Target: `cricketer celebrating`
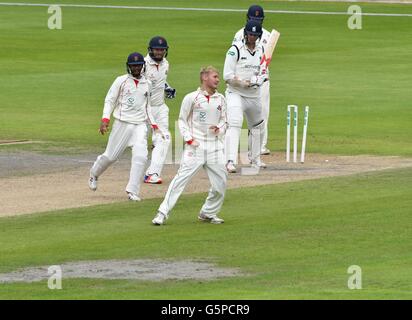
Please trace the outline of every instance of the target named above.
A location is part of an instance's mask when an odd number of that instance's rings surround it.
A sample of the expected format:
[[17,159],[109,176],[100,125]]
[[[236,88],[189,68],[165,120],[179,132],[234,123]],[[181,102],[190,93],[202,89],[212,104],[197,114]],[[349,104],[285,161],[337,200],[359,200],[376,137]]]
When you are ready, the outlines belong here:
[[165,102],[165,97],[171,99],[176,97],[176,90],[170,87],[166,81],[169,69],[169,64],[166,59],[168,52],[168,44],[165,38],[157,36],[150,40],[148,48],[148,53],[145,59],[146,63],[145,68],[145,76],[152,83],[151,110],[155,121],[161,129],[164,134],[164,138],[158,133],[152,132],[152,141],[153,147],[151,161],[144,178],[144,183],[157,184],[162,184],[161,174],[166,158],[171,140],[171,136],[169,130],[169,109]]
[[216,91],[220,80],[218,70],[210,66],[200,70],[201,87],[195,91],[186,95],[183,100],[178,121],[179,128],[185,142],[180,168],[170,184],[164,200],[161,204],[155,217],[151,222],[155,225],[163,225],[190,179],[203,167],[207,172],[211,185],[208,196],[199,213],[198,219],[218,225],[225,221],[217,216],[223,204],[226,187],[227,177],[225,166],[223,137],[227,126],[225,97]]
[[[261,87],[261,92],[262,114],[265,122],[263,135],[261,143],[261,154],[266,155],[270,154],[270,150],[267,148],[268,132],[268,123],[270,107],[270,83],[268,79]],[[253,5],[249,7],[247,14],[247,21],[254,20],[262,24],[264,19],[264,11],[262,7],[258,5]],[[260,42],[264,46],[265,46],[270,36],[270,32],[262,27],[262,34]],[[242,28],[236,33],[232,45],[242,41],[244,38],[244,28]],[[269,76],[269,69],[265,70]]]
[[226,56],[224,68],[224,79],[227,84],[226,94],[228,113],[228,121],[229,127],[226,134],[225,151],[227,163],[226,166],[228,172],[232,173],[236,172],[237,156],[240,136],[243,120],[243,113],[245,113],[249,130],[249,143],[250,159],[253,168],[257,169],[267,167],[260,159],[261,147],[261,143],[265,124],[262,113],[261,98],[261,86],[269,79],[261,66],[260,62],[263,55],[263,46],[257,41],[262,35],[262,28],[260,23],[254,20],[249,20],[244,29],[244,39],[233,44],[229,49]]
[[140,201],[139,195],[140,187],[148,155],[147,146],[147,121],[155,130],[160,131],[153,119],[150,108],[150,83],[141,73],[145,64],[144,57],[139,53],[136,52],[129,55],[126,64],[127,74],[117,77],[109,90],[105,100],[103,114],[99,131],[103,136],[108,130],[112,112],[115,119],[105,152],[98,156],[90,171],[89,186],[91,190],[96,191],[97,187],[97,181],[101,174],[113,163],[117,160],[127,147],[132,147],[132,157],[130,175],[126,190],[129,200],[136,201]]

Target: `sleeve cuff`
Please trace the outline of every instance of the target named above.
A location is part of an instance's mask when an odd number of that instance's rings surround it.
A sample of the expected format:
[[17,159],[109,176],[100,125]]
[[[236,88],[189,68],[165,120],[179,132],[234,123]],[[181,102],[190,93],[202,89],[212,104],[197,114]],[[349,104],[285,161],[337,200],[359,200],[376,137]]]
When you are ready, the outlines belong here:
[[106,118],[103,118],[102,121],[103,122],[108,124],[109,122],[110,124],[110,119]]

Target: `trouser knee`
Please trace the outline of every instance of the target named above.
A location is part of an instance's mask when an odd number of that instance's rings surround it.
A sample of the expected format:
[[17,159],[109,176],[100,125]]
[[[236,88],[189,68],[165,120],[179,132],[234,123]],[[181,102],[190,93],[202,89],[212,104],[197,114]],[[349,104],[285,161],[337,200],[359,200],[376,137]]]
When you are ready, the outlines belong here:
[[98,157],[98,161],[102,163],[103,164],[108,164],[110,165],[117,161],[117,158],[115,156],[109,155],[105,153]]
[[142,164],[146,163],[148,156],[148,152],[146,147],[140,146],[142,147],[138,147],[138,150],[140,151],[134,151],[132,157],[132,162],[138,164]]
[[263,130],[265,126],[265,122],[263,118],[262,120],[255,124],[250,128],[248,129],[250,130],[254,130],[252,129],[259,130]]
[[108,167],[116,161],[116,159],[115,158],[111,158],[107,156],[104,154],[98,156],[97,159],[91,169],[91,174],[97,177],[101,175]]

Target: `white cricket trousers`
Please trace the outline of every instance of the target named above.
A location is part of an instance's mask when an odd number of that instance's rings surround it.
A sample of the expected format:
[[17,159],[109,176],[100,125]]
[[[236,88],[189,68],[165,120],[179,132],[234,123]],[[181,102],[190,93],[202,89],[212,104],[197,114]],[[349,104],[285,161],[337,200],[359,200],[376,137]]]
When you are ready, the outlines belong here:
[[173,208],[177,202],[184,189],[193,176],[195,176],[201,167],[206,170],[211,186],[205,202],[199,212],[211,218],[218,214],[223,204],[227,182],[227,172],[225,166],[225,161],[223,149],[223,144],[221,141],[211,142],[208,146],[202,145],[196,148],[189,145],[185,145],[179,170],[174,178],[171,182],[165,197],[158,210],[160,212],[167,216]]
[[169,109],[166,104],[158,106],[151,106],[152,115],[156,123],[164,134],[164,140],[160,134],[155,134],[153,129],[152,132],[152,143],[154,147],[152,151],[151,160],[149,167],[146,171],[146,175],[157,173],[160,176],[168,154],[171,143],[171,135],[169,131]]
[[267,149],[268,133],[268,124],[269,120],[270,104],[270,81],[267,81],[262,85],[261,90],[262,110],[262,114],[264,121],[264,127],[261,146],[262,152],[266,147]]
[[262,112],[261,97],[250,98],[242,96],[237,93],[231,92],[227,90],[226,93],[228,122],[229,126],[226,133],[225,142],[225,147],[226,161],[230,160],[237,164],[239,144],[240,137],[243,120],[243,113],[245,113],[247,122],[248,129],[250,130],[249,140],[250,160],[253,162],[260,162],[261,143],[263,136],[264,122]]
[[126,192],[131,192],[138,195],[140,191],[140,187],[143,176],[144,170],[147,160],[148,151],[147,150],[147,123],[137,124],[133,124],[117,120],[115,120],[111,131],[106,149],[104,153],[98,157],[90,171],[91,175],[98,177],[113,163],[119,158],[127,147],[132,147],[132,153],[131,167],[129,181],[126,187]]

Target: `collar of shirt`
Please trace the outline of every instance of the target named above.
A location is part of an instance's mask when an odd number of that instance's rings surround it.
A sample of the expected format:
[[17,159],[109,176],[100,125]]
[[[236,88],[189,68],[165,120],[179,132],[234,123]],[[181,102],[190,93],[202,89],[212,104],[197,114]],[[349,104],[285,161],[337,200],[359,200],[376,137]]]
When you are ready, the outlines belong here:
[[210,94],[205,90],[204,90],[200,87],[199,86],[198,90],[200,93],[209,99],[211,97],[213,97],[217,95],[218,93],[217,89],[214,94]]
[[142,75],[141,74],[140,78],[136,78],[134,77],[130,74],[128,74],[128,76],[130,79],[138,81],[140,83],[142,83],[146,81],[146,78]]
[[262,48],[263,48],[263,46],[260,42],[260,40],[257,40],[255,44],[254,50],[252,51],[249,49],[244,39],[242,41],[242,47],[243,47],[250,52],[254,53],[255,52]]

